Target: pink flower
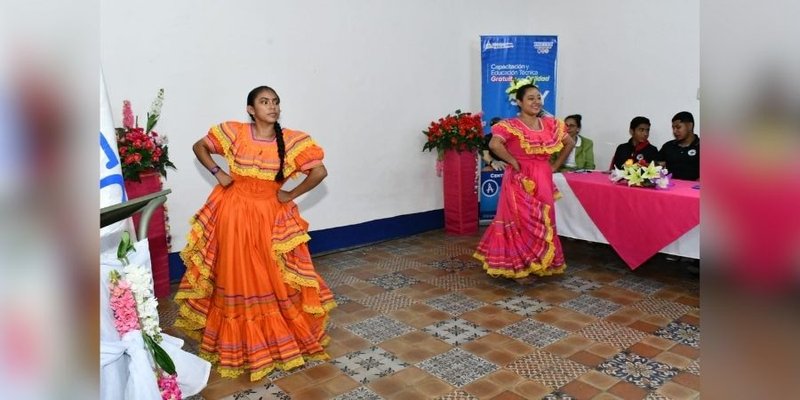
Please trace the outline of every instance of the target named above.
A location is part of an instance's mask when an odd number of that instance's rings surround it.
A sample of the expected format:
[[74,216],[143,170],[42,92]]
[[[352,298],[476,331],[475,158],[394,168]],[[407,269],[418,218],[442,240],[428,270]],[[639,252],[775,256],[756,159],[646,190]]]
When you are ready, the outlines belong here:
[[130,129],[134,127],[134,118],[132,110],[130,101],[124,99],[123,104],[123,126]]
[[179,387],[177,381],[177,375],[169,375],[165,373],[162,373],[158,380],[159,389],[163,400],[182,400],[182,394]]
[[121,280],[110,285],[110,290],[111,294],[109,303],[114,315],[116,329],[121,336],[130,331],[140,329],[140,326],[136,309],[136,303],[128,281]]

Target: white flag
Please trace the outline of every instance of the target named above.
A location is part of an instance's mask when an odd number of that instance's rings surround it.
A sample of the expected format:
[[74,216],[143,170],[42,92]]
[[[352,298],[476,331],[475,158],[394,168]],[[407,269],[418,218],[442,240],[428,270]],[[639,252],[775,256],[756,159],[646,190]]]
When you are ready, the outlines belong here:
[[[122,203],[127,200],[125,190],[121,167],[121,162],[118,151],[112,111],[101,69],[100,82],[100,104],[99,165],[100,208]],[[129,219],[100,229],[101,247],[101,252],[117,247],[121,232],[125,230],[133,231]]]

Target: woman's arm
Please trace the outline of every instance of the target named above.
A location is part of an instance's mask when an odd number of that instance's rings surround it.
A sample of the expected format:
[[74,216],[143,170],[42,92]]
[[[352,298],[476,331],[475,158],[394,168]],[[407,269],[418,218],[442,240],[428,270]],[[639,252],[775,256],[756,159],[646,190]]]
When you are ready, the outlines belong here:
[[559,155],[553,164],[551,164],[552,170],[554,172],[558,171],[563,164],[567,157],[575,146],[575,141],[570,135],[565,135],[562,141],[563,147],[560,151]]
[[[232,182],[232,179],[228,173],[218,167],[213,159],[211,155],[212,150],[213,150],[205,138],[200,138],[192,147],[194,153],[199,162],[207,169],[213,173],[219,184],[225,187],[229,186]],[[216,167],[216,172],[213,171]]]
[[504,144],[503,139],[497,136],[493,136],[489,143],[489,147],[493,153],[499,157],[504,161],[510,165],[515,171],[519,171],[519,164],[517,160],[509,153]]
[[[584,139],[584,144],[585,142],[586,147],[583,151],[585,158],[585,164],[583,168],[591,170],[594,170],[596,166],[595,164],[593,152],[593,143],[590,141]],[[581,146],[584,146],[583,142]]]
[[319,164],[311,169],[305,179],[300,184],[290,191],[280,190],[278,193],[278,199],[281,203],[285,203],[294,199],[316,187],[327,175],[327,170],[323,164]]

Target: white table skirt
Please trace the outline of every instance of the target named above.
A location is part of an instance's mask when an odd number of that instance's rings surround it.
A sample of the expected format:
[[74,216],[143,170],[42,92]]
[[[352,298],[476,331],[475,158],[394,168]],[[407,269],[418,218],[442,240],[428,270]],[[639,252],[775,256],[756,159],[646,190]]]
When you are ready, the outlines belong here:
[[[567,182],[563,174],[557,173],[553,175],[555,184],[561,193],[562,198],[556,201],[555,207],[557,231],[560,236],[607,244],[608,242],[589,216],[577,198]],[[689,258],[700,259],[700,224],[673,242],[663,248],[660,252]]]

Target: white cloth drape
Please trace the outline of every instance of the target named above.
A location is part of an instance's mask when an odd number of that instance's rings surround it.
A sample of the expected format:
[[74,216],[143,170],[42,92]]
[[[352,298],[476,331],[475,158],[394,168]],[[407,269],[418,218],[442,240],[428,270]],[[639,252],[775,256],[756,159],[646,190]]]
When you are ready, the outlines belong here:
[[[101,254],[100,323],[101,382],[100,398],[111,400],[161,400],[150,355],[146,348],[140,331],[130,331],[121,338],[114,327],[113,313],[109,305],[109,297],[108,280],[110,271],[116,270],[122,273],[123,264],[116,258],[116,249]],[[183,340],[162,333],[163,341],[159,344],[171,357],[176,367],[179,386],[184,397],[197,394],[206,386],[210,372],[211,365],[206,361],[182,349]],[[135,243],[135,251],[128,256],[130,263],[143,265],[150,271],[150,259],[147,239]]]

